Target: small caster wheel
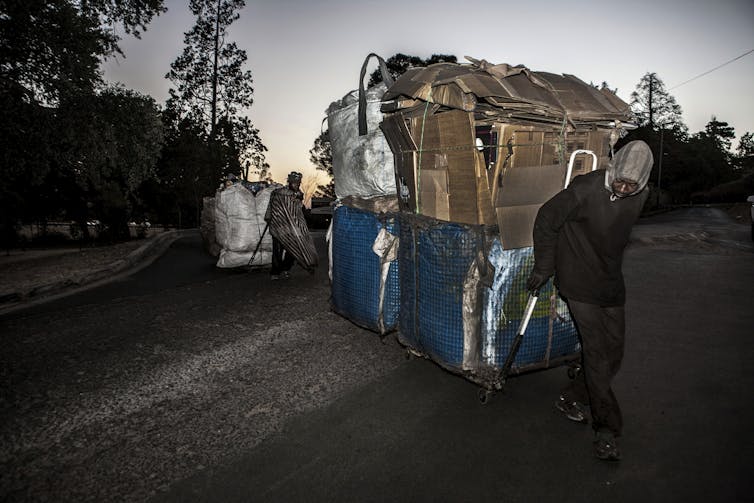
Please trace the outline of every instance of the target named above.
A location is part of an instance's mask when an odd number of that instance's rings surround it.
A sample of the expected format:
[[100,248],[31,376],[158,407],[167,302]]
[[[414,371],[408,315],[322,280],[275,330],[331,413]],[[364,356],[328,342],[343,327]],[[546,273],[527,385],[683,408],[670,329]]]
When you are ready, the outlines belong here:
[[480,403],[484,405],[488,403],[494,391],[483,388],[480,388],[479,393],[478,391],[478,396]]
[[581,366],[579,365],[573,365],[569,367],[567,371],[569,379],[575,379],[582,370]]

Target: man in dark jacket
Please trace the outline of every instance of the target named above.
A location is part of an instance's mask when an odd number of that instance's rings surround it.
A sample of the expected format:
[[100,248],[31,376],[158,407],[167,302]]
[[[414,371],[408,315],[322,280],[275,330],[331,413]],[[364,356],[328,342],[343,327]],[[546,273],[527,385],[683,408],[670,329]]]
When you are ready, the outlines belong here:
[[615,439],[622,432],[622,415],[611,384],[619,369],[623,356],[625,325],[625,291],[622,269],[623,254],[629,240],[632,227],[640,214],[648,195],[645,189],[654,162],[651,151],[644,141],[632,141],[618,151],[606,170],[598,170],[575,178],[569,186],[540,207],[533,230],[535,264],[526,286],[532,291],[539,290],[554,273],[556,287],[567,303],[580,336],[582,349],[582,370],[563,392],[556,405],[570,420],[587,423],[585,403],[590,406],[595,439],[595,454],[599,459],[618,460],[621,456]]

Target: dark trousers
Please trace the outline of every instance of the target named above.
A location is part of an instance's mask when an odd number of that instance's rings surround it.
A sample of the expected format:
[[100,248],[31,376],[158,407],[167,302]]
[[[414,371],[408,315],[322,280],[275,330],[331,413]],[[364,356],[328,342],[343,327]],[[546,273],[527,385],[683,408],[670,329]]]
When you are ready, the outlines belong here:
[[294,256],[288,252],[280,241],[273,236],[272,241],[272,254],[271,275],[279,275],[290,270],[295,262]]
[[570,401],[577,401],[590,405],[594,431],[609,431],[617,436],[621,435],[623,423],[620,408],[612,388],[612,382],[619,370],[624,354],[625,320],[624,306],[606,307],[569,300],[568,305],[580,337],[582,348],[582,370],[563,392],[564,397]]

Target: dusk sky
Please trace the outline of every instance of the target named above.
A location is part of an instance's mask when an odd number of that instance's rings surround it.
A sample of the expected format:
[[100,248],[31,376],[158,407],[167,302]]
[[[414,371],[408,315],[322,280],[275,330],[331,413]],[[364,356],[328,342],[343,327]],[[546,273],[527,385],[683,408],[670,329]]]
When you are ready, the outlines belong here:
[[[495,63],[522,64],[533,70],[572,74],[589,83],[607,82],[626,102],[645,72],[656,72],[682,109],[690,133],[701,131],[713,115],[734,127],[737,137],[754,130],[754,51],[754,0],[635,0],[629,3],[604,0],[455,1],[249,0],[240,17],[230,28],[230,38],[248,53],[247,67],[254,77],[254,104],[249,114],[268,150],[267,157],[274,178],[280,182],[290,170],[303,171],[306,177],[316,173],[307,153],[321,129],[327,106],[358,86],[359,70],[366,56],[373,51],[386,59],[399,52],[426,58],[433,54],[453,54],[463,63],[465,55]],[[164,78],[172,61],[182,52],[184,33],[195,23],[186,0],[166,0],[167,12],[154,20],[140,39],[124,36],[120,45],[126,57],[111,58],[103,65],[106,80],[152,96],[163,106],[171,83]]]

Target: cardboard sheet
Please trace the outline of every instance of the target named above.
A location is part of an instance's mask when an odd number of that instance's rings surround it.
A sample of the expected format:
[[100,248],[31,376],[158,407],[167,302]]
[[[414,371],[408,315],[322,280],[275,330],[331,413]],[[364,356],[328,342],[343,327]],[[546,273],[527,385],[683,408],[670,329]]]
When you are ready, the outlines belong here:
[[498,226],[500,230],[501,242],[505,250],[525,247],[533,245],[532,231],[537,212],[542,204],[534,204],[532,205],[526,205],[496,208]]
[[483,107],[486,114],[499,114],[501,121],[513,118],[522,118],[557,122],[565,117],[572,123],[590,121],[630,120],[629,106],[608,89],[597,89],[574,76],[532,71],[522,66],[492,65],[485,61],[468,58],[473,64],[438,63],[422,68],[412,68],[397,79],[384,96],[384,102],[399,99],[418,99],[465,111],[478,111],[482,102],[493,106]]
[[403,114],[397,113],[386,116],[380,125],[387,142],[394,154],[396,188],[400,210],[414,212],[417,206],[415,169],[416,165],[417,148],[407,127]]
[[450,221],[447,169],[426,169],[419,172],[421,189],[419,197],[420,203],[420,214],[441,220]]
[[526,246],[532,246],[532,233],[534,220],[539,207],[562,189],[564,185],[565,169],[559,165],[514,168],[507,170],[503,178],[503,185],[498,194],[498,200],[496,206],[496,215],[502,242],[504,249],[520,248]]
[[[385,92],[382,109],[386,114],[381,127],[394,154],[401,210],[453,222],[475,225],[498,226],[505,250],[531,246],[533,222],[540,206],[562,188],[570,152],[584,149],[595,151],[600,168],[607,164],[610,145],[630,117],[629,106],[608,89],[597,89],[574,76],[532,71],[523,66],[493,65],[485,61],[468,58],[473,64],[438,63],[427,67],[409,69]],[[577,157],[573,177],[592,169],[591,155]],[[487,139],[496,145],[484,145],[481,152],[476,146],[477,126],[487,131]]]

